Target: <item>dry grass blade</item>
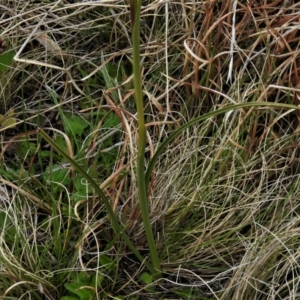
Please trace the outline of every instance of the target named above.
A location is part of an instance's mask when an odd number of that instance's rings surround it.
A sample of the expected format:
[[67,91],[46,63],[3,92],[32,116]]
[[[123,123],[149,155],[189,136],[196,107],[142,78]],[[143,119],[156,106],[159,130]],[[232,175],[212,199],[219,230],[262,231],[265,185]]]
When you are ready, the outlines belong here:
[[[129,249],[112,232],[105,209],[89,184],[43,141],[35,137],[39,127],[47,130],[53,140],[98,182],[109,200],[117,218],[136,247],[147,259],[149,253],[139,209],[135,171],[137,152],[137,116],[133,99],[132,54],[132,18],[129,4],[123,1],[110,0],[100,1],[17,1],[3,0],[0,4],[0,101],[5,101],[4,117],[13,107],[15,128],[1,128],[1,153],[0,180],[8,191],[0,206],[0,293],[7,297],[40,299],[44,297],[60,299],[64,296],[75,296],[66,287],[80,277],[94,298],[127,297],[142,299],[295,299],[300,296],[299,273],[299,189],[300,149],[299,139],[300,111],[287,111],[276,108],[240,110],[211,118],[185,130],[169,145],[156,163],[148,192],[151,220],[164,274],[164,278],[152,284],[143,282],[144,265],[136,260]],[[145,156],[146,162],[175,129],[194,118],[233,104],[256,102],[300,104],[299,2],[272,0],[192,1],[143,1],[141,13],[141,74],[146,118],[147,142]],[[10,54],[16,59],[6,67]]]

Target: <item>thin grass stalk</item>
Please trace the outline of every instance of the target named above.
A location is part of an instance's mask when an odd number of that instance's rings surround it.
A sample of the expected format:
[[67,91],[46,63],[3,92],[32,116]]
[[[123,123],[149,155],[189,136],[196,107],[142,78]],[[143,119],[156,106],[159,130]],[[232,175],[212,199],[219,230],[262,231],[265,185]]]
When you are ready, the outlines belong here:
[[141,0],[130,0],[130,4],[131,20],[133,28],[132,32],[133,54],[134,90],[135,88],[135,99],[138,117],[138,145],[137,174],[138,194],[142,217],[149,249],[152,265],[156,272],[156,274],[151,274],[156,278],[161,278],[161,271],[160,262],[153,234],[149,212],[147,190],[147,186],[145,180],[145,159],[146,137],[146,130],[144,118],[144,109],[141,77],[140,54],[140,20]]

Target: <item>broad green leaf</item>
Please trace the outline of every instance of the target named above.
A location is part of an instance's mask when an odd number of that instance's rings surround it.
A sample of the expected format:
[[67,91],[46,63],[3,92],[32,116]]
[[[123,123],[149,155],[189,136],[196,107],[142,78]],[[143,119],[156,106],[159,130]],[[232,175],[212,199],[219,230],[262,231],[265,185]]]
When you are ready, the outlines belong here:
[[76,135],[81,136],[85,128],[89,125],[83,118],[76,116],[69,116],[65,121],[66,126],[68,127],[67,130],[67,131],[73,133],[71,134]]
[[151,284],[153,283],[153,277],[148,273],[147,272],[143,272],[140,276],[140,280],[145,284],[150,286],[147,286],[146,290],[149,292],[153,292],[155,290],[155,286]]
[[100,288],[104,279],[104,276],[102,274],[96,273],[98,274],[93,276],[91,286],[95,288],[97,287]]
[[91,276],[85,272],[80,272],[79,271],[78,276],[79,283],[86,285],[90,285],[91,280]]
[[32,155],[34,154],[36,150],[36,146],[35,144],[28,141],[18,141],[16,151],[18,155],[22,155],[24,156],[26,154]]
[[[43,175],[45,181],[47,181],[51,179],[54,182],[58,182],[61,184],[65,185],[69,184],[70,180],[70,179],[68,176],[68,174],[69,170],[63,168],[59,165],[53,165],[52,167],[52,171],[49,167],[47,167],[44,177]],[[50,170],[51,170],[51,174],[50,175]]]
[[[52,188],[53,196],[54,196],[61,192],[65,190],[64,187],[65,187],[70,183],[71,179],[68,175],[69,171],[70,170],[65,169],[58,165],[52,165],[52,170],[48,167],[45,172],[43,176],[44,181],[46,185],[51,184]],[[50,180],[52,182],[50,183],[49,182]],[[50,173],[51,170],[51,175]]]
[[55,138],[55,142],[60,148],[66,152],[67,152],[67,148],[65,139],[60,135],[57,135]]
[[115,268],[115,264],[113,260],[111,260],[108,256],[104,255],[100,255],[99,260],[100,264],[107,269],[112,270],[116,269]]
[[143,283],[148,284],[154,283],[153,282],[153,278],[149,273],[145,272],[144,272],[140,275],[140,279]]
[[0,72],[4,73],[12,64],[15,53],[13,50],[10,50],[0,55]]
[[[91,193],[93,189],[91,185],[81,174],[77,174],[77,175],[74,181],[75,191],[71,196],[71,199],[75,201],[83,200],[81,199],[87,196],[86,195]],[[92,176],[94,175],[90,174],[88,174]]]
[[84,272],[72,272],[70,276],[70,277],[73,283],[74,282],[81,284],[81,286],[84,285],[89,285],[91,280],[91,276]]
[[106,119],[102,126],[104,128],[112,128],[121,123],[120,122],[120,121],[116,114],[112,113],[110,113]]
[[91,300],[93,297],[95,293],[95,291],[91,289],[85,288],[84,287],[81,283],[66,283],[65,286],[66,289],[71,292],[77,295],[80,299],[81,300]]

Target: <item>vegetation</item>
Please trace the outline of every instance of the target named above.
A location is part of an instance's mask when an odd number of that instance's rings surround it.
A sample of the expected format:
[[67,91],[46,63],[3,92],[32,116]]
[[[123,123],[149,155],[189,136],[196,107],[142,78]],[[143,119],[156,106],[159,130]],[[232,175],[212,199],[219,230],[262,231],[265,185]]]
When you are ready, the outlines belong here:
[[89,1],[53,0],[17,1],[3,0],[0,6],[0,126],[1,138],[0,175],[0,299],[38,299],[81,300],[104,299],[255,299],[296,299],[300,296],[299,275],[300,271],[299,182],[300,159],[299,142],[300,114],[299,64],[299,3],[292,1],[182,1],[160,2],[134,0],[124,1]]

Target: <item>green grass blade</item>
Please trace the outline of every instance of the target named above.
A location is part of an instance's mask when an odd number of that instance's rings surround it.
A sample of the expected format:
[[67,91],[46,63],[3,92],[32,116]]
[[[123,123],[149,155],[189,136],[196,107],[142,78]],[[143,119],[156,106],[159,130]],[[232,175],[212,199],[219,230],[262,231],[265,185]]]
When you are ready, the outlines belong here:
[[151,274],[157,278],[161,278],[161,271],[160,262],[155,242],[151,224],[148,203],[148,194],[147,196],[148,186],[145,180],[145,158],[146,136],[146,130],[144,116],[144,107],[141,77],[140,73],[141,71],[140,60],[140,16],[141,2],[140,0],[130,1],[130,5],[133,27],[132,41],[133,43],[133,68],[134,76],[135,98],[138,116],[138,132],[139,136],[138,141],[137,176],[138,192],[140,206],[141,210],[142,218],[147,240],[153,267],[156,271]]

